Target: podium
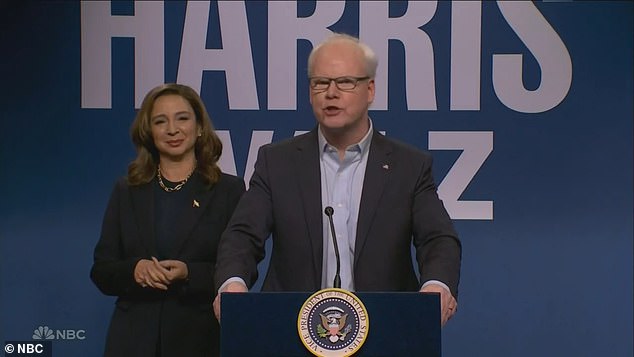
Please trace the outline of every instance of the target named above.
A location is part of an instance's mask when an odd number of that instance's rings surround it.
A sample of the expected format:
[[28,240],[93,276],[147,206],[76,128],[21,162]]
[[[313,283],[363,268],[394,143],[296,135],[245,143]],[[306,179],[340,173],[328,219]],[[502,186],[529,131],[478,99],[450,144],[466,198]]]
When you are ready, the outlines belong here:
[[[307,357],[314,356],[305,347],[298,333],[298,318],[303,305],[313,293],[277,292],[263,292],[259,293],[226,293],[222,295],[221,318],[221,357]],[[431,293],[403,292],[359,292],[354,294],[361,300],[367,311],[369,326],[365,342],[354,356],[365,357],[393,356],[440,357],[441,353],[440,303],[438,294]]]

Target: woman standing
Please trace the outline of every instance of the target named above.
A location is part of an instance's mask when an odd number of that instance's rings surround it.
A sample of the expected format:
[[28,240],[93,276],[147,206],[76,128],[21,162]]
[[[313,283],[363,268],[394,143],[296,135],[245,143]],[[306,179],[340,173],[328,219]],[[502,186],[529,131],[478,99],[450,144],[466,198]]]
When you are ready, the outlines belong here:
[[199,95],[191,87],[175,84],[166,84],[155,88],[147,94],[131,128],[131,135],[137,151],[137,158],[129,165],[127,177],[116,183],[105,213],[100,240],[95,248],[91,279],[104,294],[118,297],[106,340],[105,356],[123,357],[128,356],[217,356],[219,348],[219,326],[212,309],[215,294],[213,278],[218,242],[245,188],[242,179],[222,173],[217,165],[222,149],[222,144],[212,127],[209,116]]

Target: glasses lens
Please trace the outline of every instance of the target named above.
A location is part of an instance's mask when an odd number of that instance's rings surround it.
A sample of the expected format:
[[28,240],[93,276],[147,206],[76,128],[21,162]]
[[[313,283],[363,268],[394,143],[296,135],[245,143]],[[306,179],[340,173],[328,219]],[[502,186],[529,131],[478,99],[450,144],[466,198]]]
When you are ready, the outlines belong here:
[[315,90],[327,90],[330,84],[330,80],[326,78],[316,77],[311,80],[311,87]]
[[340,90],[351,90],[355,88],[356,86],[356,79],[351,77],[340,77],[335,80],[335,82],[337,86]]

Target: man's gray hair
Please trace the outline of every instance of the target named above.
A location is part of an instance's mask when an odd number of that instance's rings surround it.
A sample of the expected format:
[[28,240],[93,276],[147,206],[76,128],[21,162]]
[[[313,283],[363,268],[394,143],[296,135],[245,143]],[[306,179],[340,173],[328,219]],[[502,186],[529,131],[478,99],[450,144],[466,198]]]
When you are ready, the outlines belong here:
[[339,42],[349,42],[354,44],[363,52],[366,71],[366,75],[372,79],[375,77],[378,64],[378,60],[373,50],[367,45],[354,36],[342,33],[335,33],[325,40],[314,47],[310,53],[308,60],[308,77],[312,76],[314,61],[314,56],[323,45]]

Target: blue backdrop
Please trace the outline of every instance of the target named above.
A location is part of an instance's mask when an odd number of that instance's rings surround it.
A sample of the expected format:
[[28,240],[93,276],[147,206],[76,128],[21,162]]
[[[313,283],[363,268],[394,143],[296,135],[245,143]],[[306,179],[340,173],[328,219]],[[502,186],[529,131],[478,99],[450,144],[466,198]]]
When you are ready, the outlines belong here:
[[96,356],[101,353],[114,299],[100,294],[88,276],[105,206],[113,184],[135,155],[128,133],[137,106],[146,91],[158,83],[178,81],[199,89],[225,145],[221,166],[229,172],[248,177],[252,171],[255,150],[263,143],[284,139],[315,126],[308,100],[305,60],[313,44],[325,37],[328,29],[356,34],[376,49],[380,60],[377,99],[371,112],[375,128],[433,153],[436,182],[464,243],[459,312],[443,331],[444,356],[633,356],[633,326],[633,3],[624,1],[450,2],[189,2],[111,2],[27,1],[0,4],[0,72],[1,159],[0,240],[0,341],[51,338],[55,356]]

